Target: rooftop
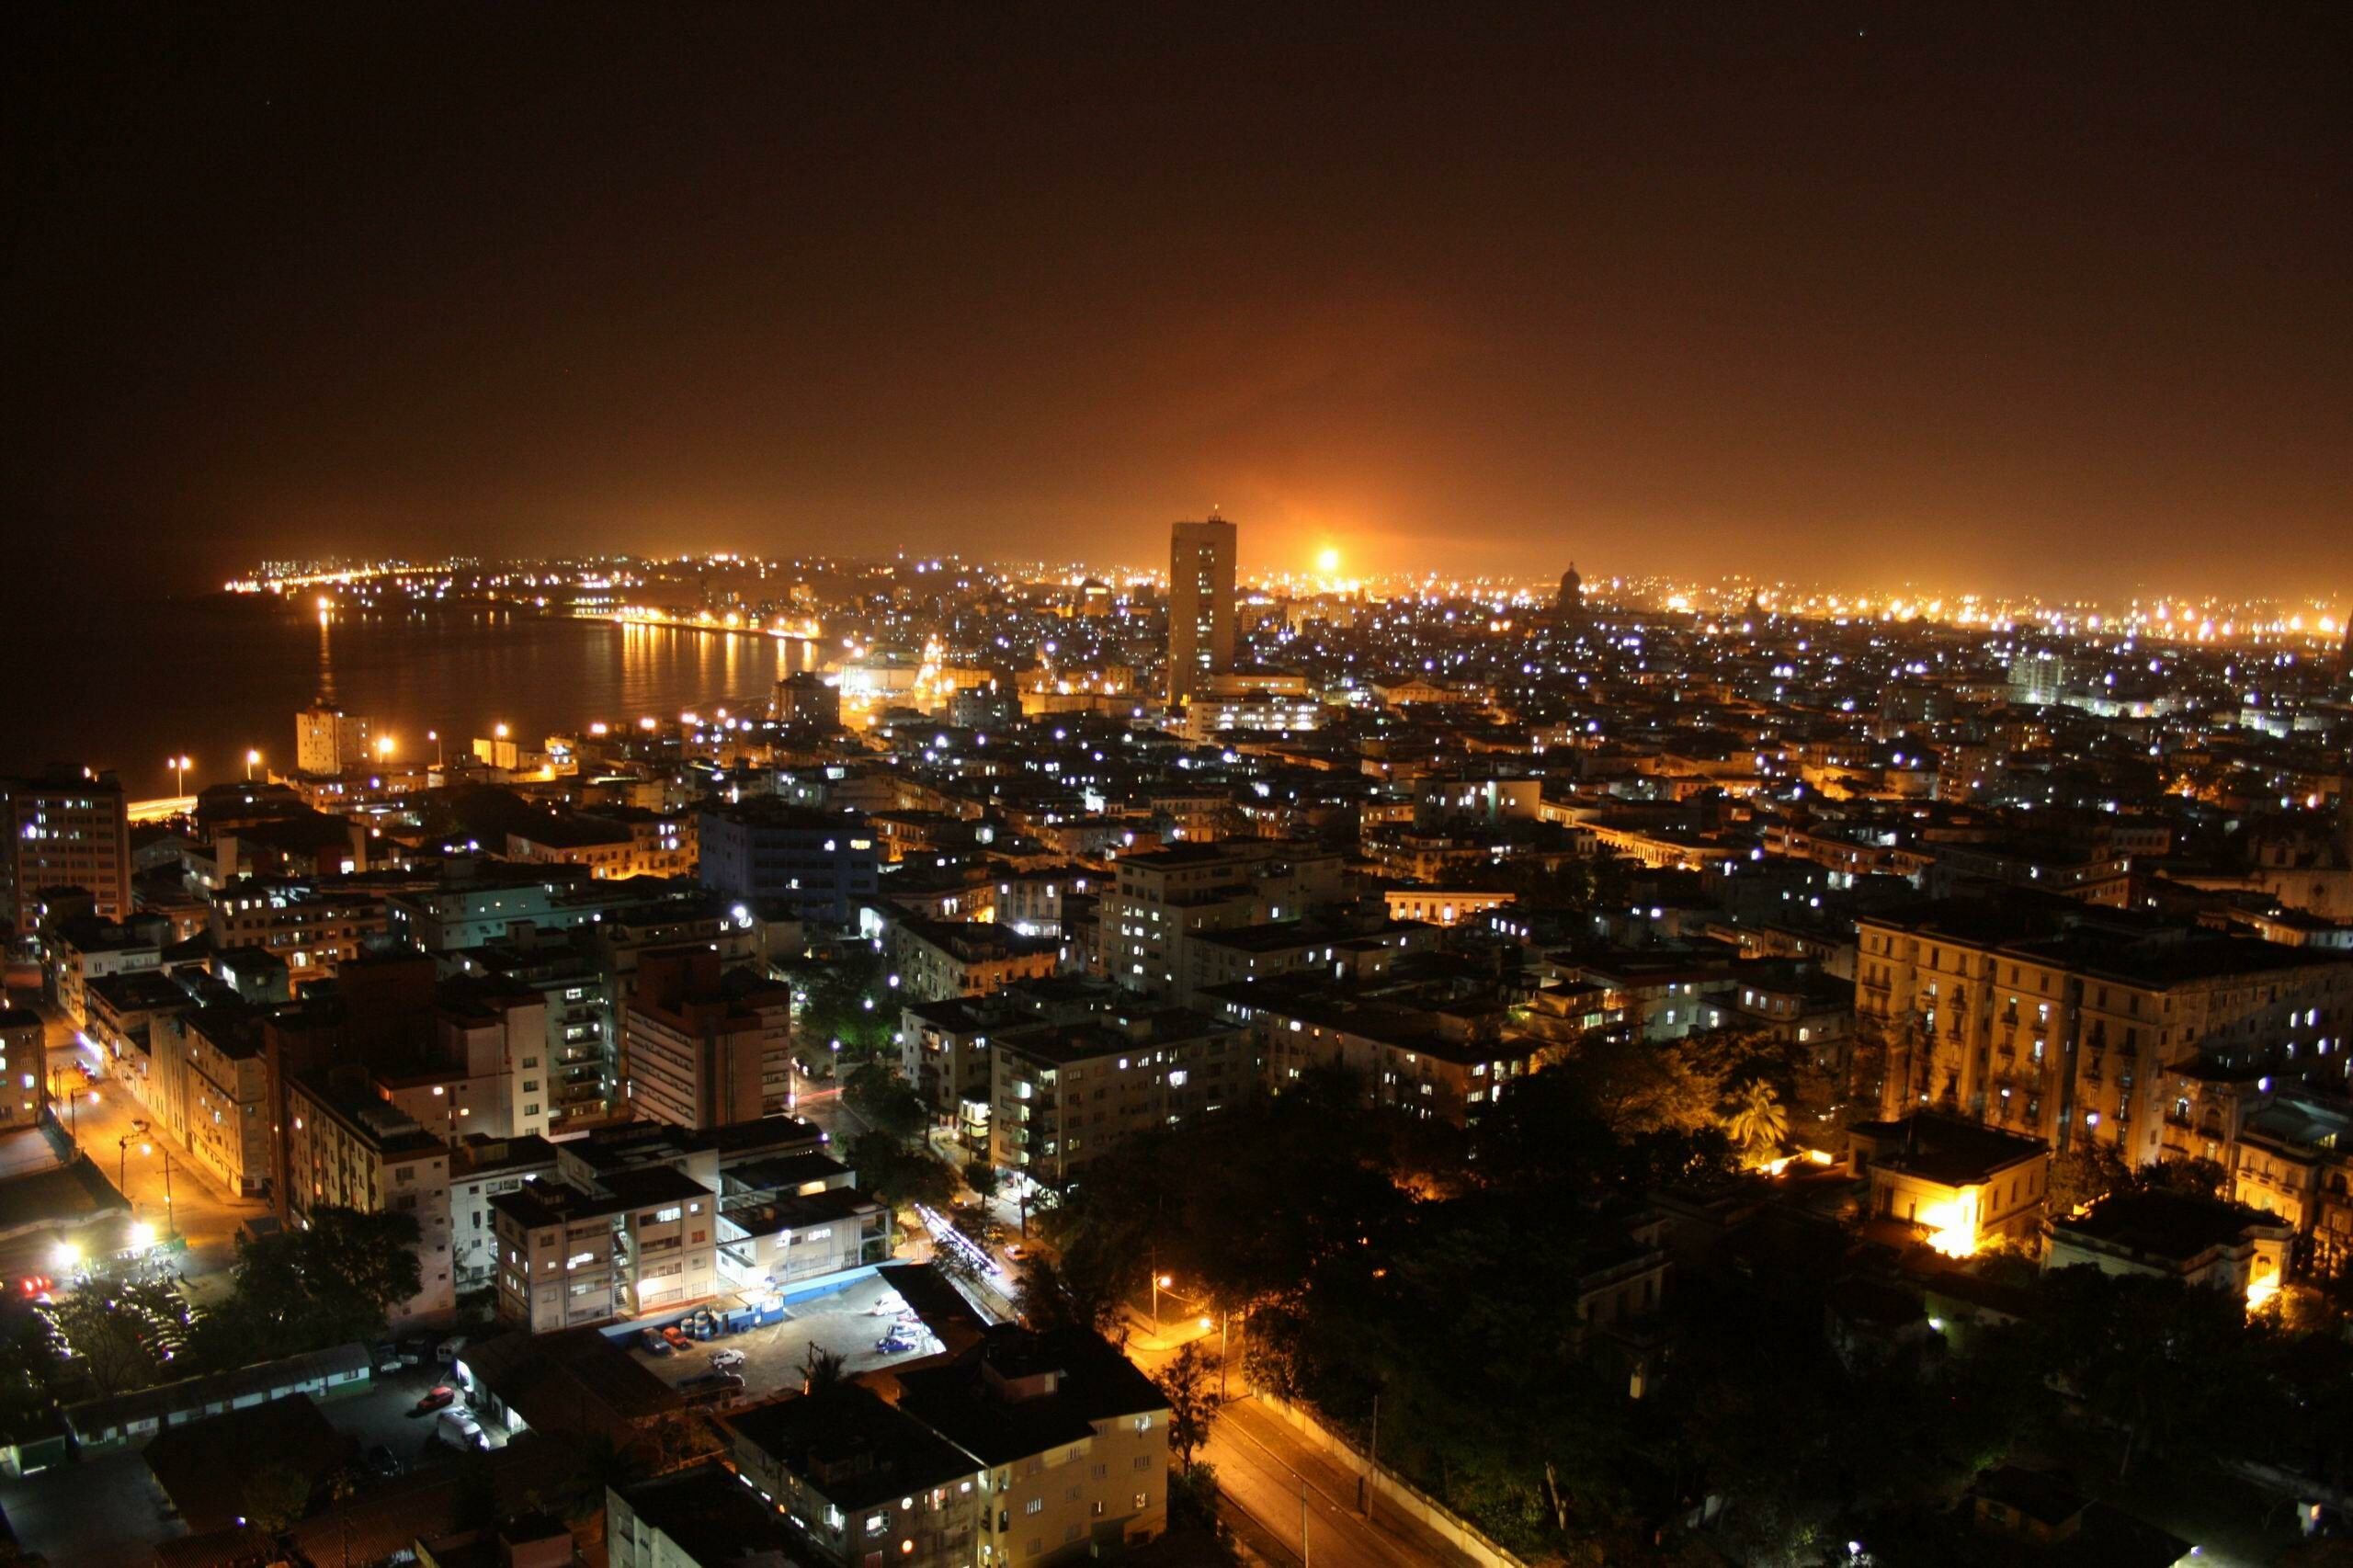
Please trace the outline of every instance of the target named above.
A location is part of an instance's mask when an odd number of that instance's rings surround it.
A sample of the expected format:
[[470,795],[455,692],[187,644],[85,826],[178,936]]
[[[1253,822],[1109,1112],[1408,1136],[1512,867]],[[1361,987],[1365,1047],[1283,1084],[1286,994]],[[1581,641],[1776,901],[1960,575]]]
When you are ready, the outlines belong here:
[[1855,1124],[1850,1130],[1851,1137],[1870,1150],[1870,1165],[1914,1175],[1952,1187],[1979,1185],[2025,1161],[2047,1155],[2049,1146],[2041,1140],[1932,1112],[1921,1112],[1899,1119]]

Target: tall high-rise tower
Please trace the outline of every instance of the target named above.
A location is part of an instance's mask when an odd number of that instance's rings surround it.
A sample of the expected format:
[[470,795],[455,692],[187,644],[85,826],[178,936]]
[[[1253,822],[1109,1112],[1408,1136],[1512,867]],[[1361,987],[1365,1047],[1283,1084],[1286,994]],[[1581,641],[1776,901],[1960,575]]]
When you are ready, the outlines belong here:
[[1233,523],[1212,516],[1208,521],[1179,521],[1173,526],[1169,591],[1168,701],[1172,706],[1188,701],[1206,686],[1208,674],[1232,668],[1236,628],[1235,577],[1236,528]]

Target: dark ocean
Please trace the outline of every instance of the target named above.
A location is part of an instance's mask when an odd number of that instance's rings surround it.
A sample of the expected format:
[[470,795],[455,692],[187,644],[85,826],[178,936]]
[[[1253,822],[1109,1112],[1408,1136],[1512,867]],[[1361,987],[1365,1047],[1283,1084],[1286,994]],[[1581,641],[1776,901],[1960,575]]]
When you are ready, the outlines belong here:
[[[310,702],[320,683],[321,629],[316,610],[278,602],[219,596],[120,604],[97,613],[26,597],[11,597],[0,634],[0,771],[17,771],[57,761],[117,770],[133,800],[172,794],[176,781],[165,758],[183,753],[194,758],[188,787],[243,776],[248,748],[279,769],[292,766],[295,710]],[[434,755],[426,732],[438,730],[452,755],[504,721],[517,741],[535,747],[547,733],[700,709],[763,704],[778,672],[778,650],[768,640],[536,617],[495,608],[456,608],[410,613],[337,615],[328,631],[335,692],[346,711],[369,716],[410,761]]]

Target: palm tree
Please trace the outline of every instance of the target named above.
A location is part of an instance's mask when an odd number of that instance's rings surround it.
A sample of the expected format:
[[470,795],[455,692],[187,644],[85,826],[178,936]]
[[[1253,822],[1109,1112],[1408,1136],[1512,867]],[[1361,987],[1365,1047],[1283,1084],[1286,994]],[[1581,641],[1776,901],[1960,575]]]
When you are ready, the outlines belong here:
[[813,1394],[843,1381],[846,1357],[842,1354],[824,1349],[813,1341],[808,1346],[800,1369],[803,1373],[803,1394]]
[[1788,1134],[1789,1117],[1769,1082],[1760,1079],[1750,1082],[1727,1123],[1727,1135],[1758,1164],[1770,1158]]

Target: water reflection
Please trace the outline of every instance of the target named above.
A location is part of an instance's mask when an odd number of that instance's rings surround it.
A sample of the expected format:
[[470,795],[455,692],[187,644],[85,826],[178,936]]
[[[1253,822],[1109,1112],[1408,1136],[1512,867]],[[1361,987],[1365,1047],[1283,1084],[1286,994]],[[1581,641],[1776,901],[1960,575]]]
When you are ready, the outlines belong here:
[[[785,658],[774,639],[465,610],[336,614],[330,629],[334,682],[341,704],[396,736],[404,758],[430,756],[427,731],[438,731],[451,756],[504,722],[517,741],[535,748],[548,734],[695,710],[761,710]],[[181,751],[196,756],[190,785],[241,777],[246,749],[260,749],[268,767],[291,766],[294,712],[312,699],[321,678],[318,618],[306,608],[264,613],[200,602],[162,606],[145,615],[135,636],[91,642],[66,627],[28,632],[24,654],[45,671],[44,700],[13,710],[0,733],[0,767],[33,767],[54,759],[118,769],[134,797],[169,793],[173,777],[162,759]]]

